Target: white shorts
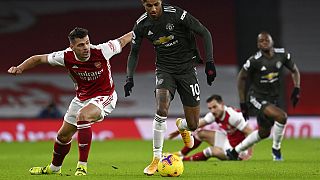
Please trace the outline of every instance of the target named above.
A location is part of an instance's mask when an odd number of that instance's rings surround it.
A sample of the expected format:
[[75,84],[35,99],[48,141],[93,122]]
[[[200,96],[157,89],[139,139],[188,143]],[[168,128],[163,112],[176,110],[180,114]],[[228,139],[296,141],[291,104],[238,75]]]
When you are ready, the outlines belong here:
[[214,144],[215,142],[214,146],[216,146],[224,150],[225,152],[228,148],[229,149],[233,147],[231,146],[227,137],[226,133],[218,130],[216,130],[215,133],[215,140]]
[[117,94],[115,90],[112,95],[108,96],[98,96],[84,101],[80,101],[77,97],[73,98],[66,113],[64,117],[64,121],[65,121],[76,126],[77,126],[77,122],[76,117],[79,110],[90,103],[98,107],[101,111],[100,119],[96,121],[102,121],[106,115],[110,114],[115,108],[116,106],[117,98]]

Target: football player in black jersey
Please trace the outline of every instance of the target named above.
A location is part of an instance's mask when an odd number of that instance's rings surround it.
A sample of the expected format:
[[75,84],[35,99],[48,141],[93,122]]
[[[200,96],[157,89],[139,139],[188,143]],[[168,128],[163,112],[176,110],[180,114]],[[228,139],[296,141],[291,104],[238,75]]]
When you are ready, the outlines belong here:
[[[283,110],[278,107],[278,102],[280,87],[280,78],[279,76],[284,66],[285,67],[290,70],[294,86],[291,96],[291,101],[294,108],[299,101],[300,83],[300,73],[295,63],[291,59],[291,55],[282,48],[274,48],[272,38],[270,34],[266,32],[263,32],[258,35],[257,44],[259,51],[248,59],[240,71],[238,77],[238,89],[241,109],[244,117],[249,118],[248,109],[251,108],[255,111],[259,128],[248,136],[237,146],[232,150],[227,150],[227,153],[230,159],[236,160],[239,152],[244,150],[263,139],[268,138],[274,125],[273,134],[272,156],[275,161],[279,161],[283,160],[280,150],[287,120],[287,115]],[[245,89],[248,77],[251,83],[246,98]]]
[[146,12],[137,20],[134,26],[132,44],[127,64],[127,79],[124,88],[125,92],[125,96],[129,96],[134,85],[133,76],[138,60],[138,54],[143,37],[147,39],[154,45],[156,56],[156,86],[155,90],[156,106],[156,111],[153,123],[153,159],[150,165],[145,168],[144,173],[148,175],[152,175],[156,172],[158,163],[162,155],[164,136],[167,128],[166,121],[171,100],[172,100],[176,91],[179,93],[183,106],[185,115],[185,119],[178,119],[176,123],[184,142],[188,147],[192,147],[194,143],[193,138],[190,131],[197,130],[200,111],[200,90],[195,68],[196,61],[200,61],[199,53],[196,45],[195,34],[200,36],[204,39],[205,56],[207,83],[211,86],[216,76],[216,72],[213,57],[213,45],[211,35],[207,28],[188,12],[178,7],[165,4],[160,0],[141,0]]

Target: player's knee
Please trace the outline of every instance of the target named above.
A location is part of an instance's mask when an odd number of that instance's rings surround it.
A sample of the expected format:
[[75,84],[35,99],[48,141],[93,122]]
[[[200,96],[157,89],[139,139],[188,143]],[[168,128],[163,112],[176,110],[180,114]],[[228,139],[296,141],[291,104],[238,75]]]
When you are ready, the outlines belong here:
[[271,132],[270,130],[259,130],[258,133],[261,139],[264,139],[269,137]]
[[282,111],[278,117],[277,123],[278,122],[282,124],[286,124],[287,120],[287,113],[283,112]]
[[73,137],[70,137],[60,133],[58,133],[57,136],[57,141],[61,142],[59,143],[64,143],[65,144],[70,142],[72,138]]

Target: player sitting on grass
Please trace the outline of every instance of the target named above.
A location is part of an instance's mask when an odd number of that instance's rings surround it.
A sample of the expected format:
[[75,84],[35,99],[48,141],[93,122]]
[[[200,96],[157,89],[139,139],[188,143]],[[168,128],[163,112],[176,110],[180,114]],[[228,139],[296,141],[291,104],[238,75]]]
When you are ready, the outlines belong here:
[[[215,157],[221,160],[228,160],[225,151],[230,148],[234,147],[242,141],[248,135],[253,131],[243,117],[241,113],[230,107],[225,106],[221,96],[217,95],[213,95],[207,99],[207,105],[210,112],[207,113],[205,117],[200,119],[199,124],[199,129],[195,132],[194,139],[194,146],[191,148],[184,146],[179,152],[173,153],[183,157],[183,161],[205,161],[211,157]],[[211,145],[202,151],[190,156],[186,156],[189,152],[198,147],[199,147],[203,140]],[[205,128],[201,128],[210,124],[215,122],[219,125],[220,129],[216,131],[203,129]],[[239,157],[243,160],[246,160],[250,158],[252,153],[251,148],[250,150],[241,152]],[[169,135],[169,139],[176,137],[179,133],[177,130]]]

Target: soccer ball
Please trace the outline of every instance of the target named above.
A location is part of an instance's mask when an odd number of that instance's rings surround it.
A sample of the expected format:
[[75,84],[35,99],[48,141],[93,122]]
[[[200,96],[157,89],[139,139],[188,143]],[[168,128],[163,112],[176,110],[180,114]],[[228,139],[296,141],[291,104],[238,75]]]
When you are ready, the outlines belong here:
[[181,158],[176,155],[172,154],[165,154],[161,159],[158,164],[158,171],[162,177],[177,177],[181,175],[183,173],[184,169],[183,163]]

